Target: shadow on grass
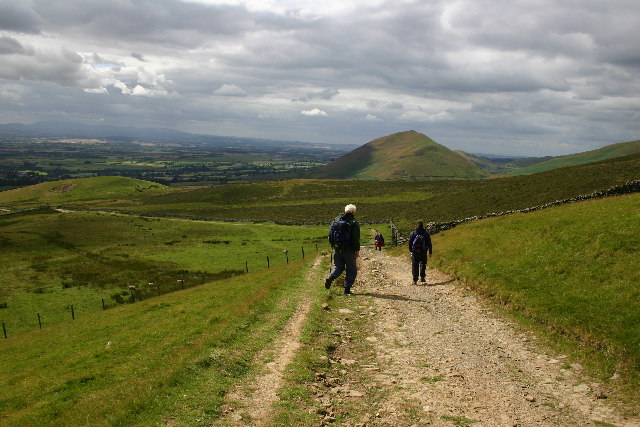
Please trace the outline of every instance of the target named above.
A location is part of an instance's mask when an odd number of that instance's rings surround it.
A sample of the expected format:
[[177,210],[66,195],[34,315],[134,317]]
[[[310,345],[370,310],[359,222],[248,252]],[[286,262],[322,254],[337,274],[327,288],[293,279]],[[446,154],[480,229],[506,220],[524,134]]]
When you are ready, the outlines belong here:
[[435,283],[428,283],[424,284],[422,283],[418,283],[418,286],[425,286],[430,287],[437,286],[441,286],[449,284],[455,282],[455,279],[451,279],[449,280],[443,281]]

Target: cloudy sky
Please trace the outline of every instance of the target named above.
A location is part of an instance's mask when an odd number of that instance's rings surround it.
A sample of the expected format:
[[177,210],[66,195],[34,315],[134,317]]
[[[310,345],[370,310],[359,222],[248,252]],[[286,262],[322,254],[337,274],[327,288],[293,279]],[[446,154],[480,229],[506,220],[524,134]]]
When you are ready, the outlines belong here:
[[472,152],[527,155],[561,155],[589,150],[613,143],[640,139],[640,0],[0,0],[0,123],[58,120],[133,126],[171,128],[190,132],[316,142],[362,144],[381,136],[410,129],[424,133],[445,146]]

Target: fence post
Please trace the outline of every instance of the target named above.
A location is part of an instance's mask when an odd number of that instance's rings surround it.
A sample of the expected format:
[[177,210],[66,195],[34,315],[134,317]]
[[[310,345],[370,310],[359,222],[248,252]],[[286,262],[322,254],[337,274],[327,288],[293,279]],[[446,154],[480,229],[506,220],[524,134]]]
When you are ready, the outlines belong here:
[[245,261],[245,265],[246,273],[250,272],[249,271],[248,266],[248,261]]
[[104,298],[102,298],[102,306],[103,310],[107,310],[106,309]]
[[6,338],[7,340],[7,334],[5,324],[3,321],[2,326],[5,340]]
[[69,306],[71,307],[72,320],[75,320],[75,316],[74,309],[73,305]]
[[41,320],[40,313],[37,313],[38,320],[39,324],[39,329],[42,329],[42,325]]
[[269,256],[267,256],[267,267],[270,268],[270,263]]
[[302,249],[302,258],[305,259],[305,256],[304,247],[300,248]]
[[392,220],[390,220],[390,226],[392,233],[392,244],[393,246],[397,246],[398,245],[398,241],[399,231],[395,224],[394,224]]

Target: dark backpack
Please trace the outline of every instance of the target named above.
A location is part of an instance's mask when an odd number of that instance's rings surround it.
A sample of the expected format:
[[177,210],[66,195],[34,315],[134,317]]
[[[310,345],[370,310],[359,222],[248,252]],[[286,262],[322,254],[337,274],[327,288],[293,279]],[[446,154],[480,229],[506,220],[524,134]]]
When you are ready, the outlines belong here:
[[416,234],[413,240],[411,250],[413,252],[426,252],[427,250],[427,240],[426,235],[422,234]]
[[331,225],[329,237],[330,242],[333,247],[337,249],[346,249],[350,248],[351,240],[351,225],[348,221],[344,220],[335,220]]

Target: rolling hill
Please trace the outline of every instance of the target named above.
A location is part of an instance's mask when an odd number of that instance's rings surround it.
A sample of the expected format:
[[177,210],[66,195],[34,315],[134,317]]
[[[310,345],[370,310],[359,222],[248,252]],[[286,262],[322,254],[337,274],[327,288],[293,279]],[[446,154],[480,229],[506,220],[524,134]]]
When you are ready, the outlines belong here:
[[596,162],[629,155],[640,153],[640,139],[634,141],[612,144],[595,150],[554,158],[530,165],[518,168],[512,171],[511,174],[516,175],[520,175],[541,172],[559,168]]
[[15,209],[40,205],[54,205],[72,202],[126,198],[148,192],[164,192],[170,189],[160,184],[132,178],[112,176],[72,179],[46,182],[25,187],[0,192],[0,209],[4,206],[10,206]]
[[523,175],[547,171],[564,167],[588,164],[616,158],[640,153],[640,140],[611,144],[594,150],[563,156],[528,157],[520,158],[499,157],[495,158],[488,155],[471,154],[461,151],[457,152],[490,174],[499,175]]
[[329,164],[309,174],[310,178],[339,179],[396,180],[444,178],[467,179],[487,178],[489,174],[463,156],[437,143],[428,137],[415,131],[405,131],[376,139],[340,157]]

